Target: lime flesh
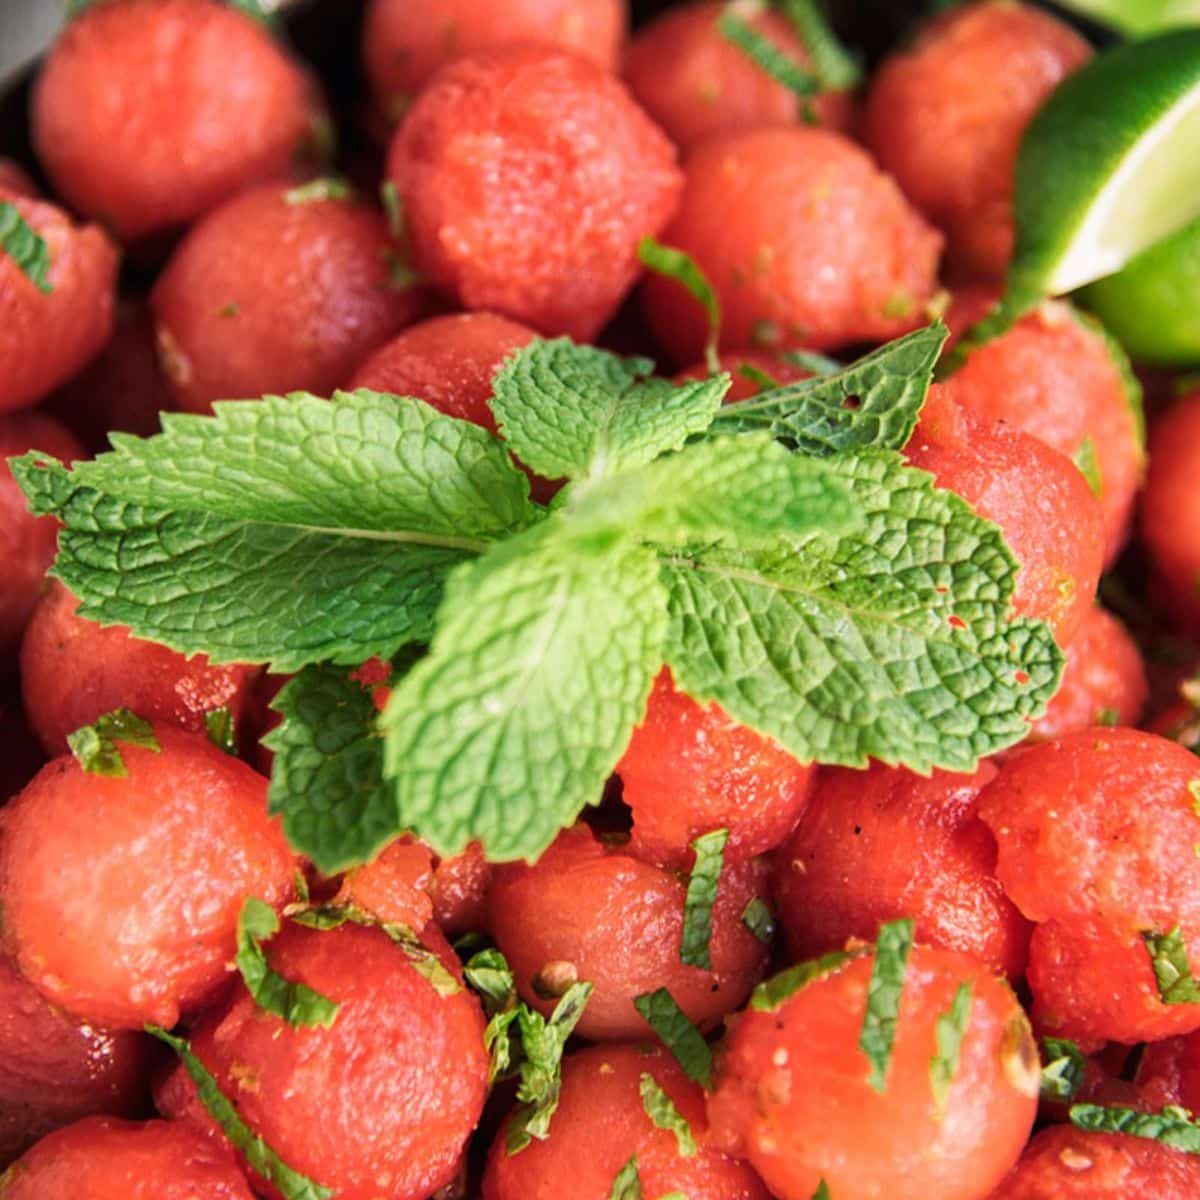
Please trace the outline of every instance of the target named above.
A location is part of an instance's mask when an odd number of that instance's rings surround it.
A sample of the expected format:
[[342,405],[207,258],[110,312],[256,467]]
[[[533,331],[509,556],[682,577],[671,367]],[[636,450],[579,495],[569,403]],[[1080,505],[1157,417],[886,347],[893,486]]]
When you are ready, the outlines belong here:
[[1061,7],[1083,14],[1128,36],[1143,37],[1166,29],[1193,24],[1200,25],[1200,0],[1057,0]]

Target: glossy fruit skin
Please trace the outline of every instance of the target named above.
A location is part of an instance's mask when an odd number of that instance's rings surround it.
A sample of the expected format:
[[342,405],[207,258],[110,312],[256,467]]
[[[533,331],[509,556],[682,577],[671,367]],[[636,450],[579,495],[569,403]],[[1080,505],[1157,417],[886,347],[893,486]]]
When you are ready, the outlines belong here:
[[1104,540],[1100,507],[1084,477],[1067,458],[1029,435],[1003,425],[982,423],[952,401],[941,385],[934,385],[904,455],[910,465],[932,473],[937,486],[957,493],[979,514],[999,526],[1019,565],[1013,602],[1016,615],[1046,620],[1060,646],[1068,643],[1091,609],[1102,564]]
[[535,338],[535,330],[486,311],[438,316],[414,324],[374,352],[355,371],[348,385],[349,389],[364,388],[388,394],[417,397],[449,416],[466,420],[495,432],[497,427],[490,406],[493,376],[507,358]]
[[46,399],[45,409],[62,421],[82,439],[89,452],[98,453],[109,450],[108,432],[119,431],[146,438],[160,432],[160,413],[174,408],[173,396],[159,363],[153,321],[146,301],[139,299],[120,299],[117,304],[113,334],[101,352],[79,373]]
[[45,576],[54,559],[59,525],[53,517],[33,517],[6,460],[36,449],[68,463],[85,457],[83,447],[73,435],[55,419],[36,413],[0,415],[0,562],[5,565],[0,577],[0,676],[8,674],[15,661],[21,638],[44,585]]
[[15,160],[0,156],[0,188],[7,192],[13,192],[37,199],[38,190],[27,171]]
[[[271,967],[289,979],[301,981],[341,1005],[332,1027],[293,1027],[259,1008],[242,986],[197,1025],[191,1046],[236,1104],[241,1116],[293,1169],[334,1190],[338,1200],[424,1200],[453,1179],[462,1150],[479,1119],[487,1089],[488,1058],[483,1047],[484,1018],[476,996],[466,989],[441,997],[381,929],[348,924],[324,932],[285,922],[283,931],[268,944]],[[187,1075],[178,1067],[165,1083],[157,1099],[163,1111],[218,1136]],[[430,926],[421,937],[461,982],[457,959],[437,930]],[[265,1196],[276,1194],[256,1179]]]
[[729,830],[723,861],[744,861],[777,846],[789,835],[807,804],[816,768],[799,762],[771,740],[737,723],[715,704],[701,706],[674,686],[669,669],[663,668],[654,683],[643,723],[635,730],[616,771],[623,783],[622,800],[633,810],[633,829],[628,850],[635,857],[667,867],[687,868],[692,859],[691,842],[700,835],[722,828]]
[[[1111,565],[1128,537],[1135,497],[1145,473],[1145,460],[1141,390],[1122,351],[1093,320],[1063,301],[1047,301],[1020,319],[1011,330],[972,352],[964,365],[944,382],[946,393],[975,416],[988,422],[1003,421],[1035,437],[1078,463],[1086,463],[1084,441],[1089,440],[1105,533],[1106,565]],[[997,288],[971,287],[958,292],[947,317],[954,339],[986,314],[1000,296]]]
[[1017,3],[971,3],[929,20],[912,44],[894,52],[875,73],[867,97],[862,128],[868,147],[921,211],[947,233],[950,265],[966,278],[1000,279],[1007,265],[1013,245],[1012,196],[1016,155],[1026,125],[1057,85],[1092,56],[1090,45],[1066,24],[1029,5]]
[[1032,1139],[1015,1168],[988,1200],[1192,1200],[1200,1188],[1200,1161],[1194,1156],[1143,1138],[1082,1131],[1066,1124],[1045,1128]]
[[[908,959],[892,1056],[883,1095],[868,1085],[870,1063],[858,1045],[874,954],[865,954],[803,987],[773,1012],[746,1011],[732,1030],[718,1064],[717,1085],[707,1104],[714,1140],[730,1153],[746,1156],[778,1200],[811,1200],[823,1178],[831,1195],[896,1200],[983,1200],[1016,1160],[1028,1136],[1036,1112],[1037,1053],[1027,1021],[1011,991],[979,961],[967,955],[916,945]],[[949,1010],[960,983],[970,983],[972,999],[958,1067],[941,1115],[932,1091],[929,1067],[937,1017]]]
[[97,225],[75,225],[62,209],[0,186],[0,203],[13,203],[26,223],[45,241],[51,263],[47,277],[52,292],[42,293],[7,254],[0,255],[0,414],[30,406],[80,370],[104,346],[112,329],[118,254],[115,246]]
[[[685,154],[710,137],[799,124],[802,115],[798,95],[766,73],[720,31],[719,24],[725,5],[703,1],[670,8],[637,32],[625,53],[623,74],[635,97]],[[739,14],[745,23],[767,38],[800,67],[811,68],[811,60],[804,44],[784,16],[767,10],[748,10]],[[813,98],[811,106],[817,124],[845,132],[851,123],[854,103],[848,93],[825,91]]]
[[1200,1035],[1194,1033],[1181,1037],[1168,1038],[1145,1046],[1137,1070],[1135,1081],[1139,1106],[1156,1112],[1167,1105],[1181,1106],[1193,1111],[1200,1108]]
[[33,137],[38,156],[58,191],[72,207],[105,224],[126,242],[187,225],[245,187],[273,178],[286,178],[314,140],[313,123],[322,110],[309,75],[283,52],[280,42],[252,18],[215,0],[118,0],[89,7],[68,23],[51,50],[35,86],[32,107]]
[[237,1200],[253,1200],[253,1195],[235,1161],[226,1151],[177,1122],[154,1120],[138,1124],[109,1117],[88,1117],[49,1135],[24,1155],[0,1180],[0,1196],[5,1200]]
[[822,768],[808,806],[794,834],[775,855],[774,892],[790,958],[800,961],[843,948],[849,938],[872,939],[881,923],[907,916],[916,920],[916,937],[929,945],[969,953],[1015,982],[1023,973],[1031,927],[1007,897],[995,876],[996,840],[976,814],[979,793],[997,774],[995,766],[985,762],[972,776],[936,770],[927,779],[906,770],[874,764],[866,771]]
[[642,270],[635,253],[642,237],[659,235],[675,211],[682,183],[673,147],[617,80],[589,61],[546,48],[530,46],[460,59],[443,70],[411,107],[391,146],[386,170],[403,204],[416,269],[453,303],[468,310],[488,309],[543,332],[589,341],[612,316]]
[[623,847],[606,848],[585,825],[565,830],[533,866],[509,865],[498,867],[489,899],[489,928],[513,970],[522,999],[548,1015],[556,1002],[537,994],[533,978],[549,963],[572,963],[577,979],[591,982],[595,987],[576,1029],[581,1036],[597,1041],[647,1037],[648,1027],[633,1007],[634,997],[666,986],[692,1022],[706,1029],[739,1006],[765,970],[767,950],[742,923],[741,914],[752,897],[766,895],[765,869],[758,862],[725,866],[713,911],[712,972],[681,963],[680,953],[687,874],[668,871],[636,859]]
[[1088,614],[1066,648],[1066,664],[1061,684],[1043,716],[1034,723],[1028,741],[1045,741],[1100,724],[1111,723],[1121,726],[1134,726],[1138,724],[1149,694],[1145,664],[1137,644],[1118,619],[1096,604]]
[[[941,239],[862,149],[840,134],[804,126],[710,139],[685,162],[685,186],[678,213],[659,239],[690,254],[715,288],[722,306],[721,349],[834,348],[858,342],[887,340],[924,323],[923,309],[934,293]],[[686,365],[700,359],[709,326],[703,308],[674,280],[648,273],[642,292],[643,307],[657,342],[675,364]]]
[[1149,442],[1150,463],[1142,499],[1140,521],[1142,536],[1158,576],[1158,586],[1151,586],[1151,593],[1185,632],[1200,634],[1200,490],[1194,485],[1200,470],[1200,392],[1191,391],[1169,408],[1153,425]]
[[154,728],[161,752],[120,745],[127,777],[108,777],[86,772],[69,754],[50,762],[0,814],[0,900],[4,913],[4,941],[24,975],[47,997],[77,1018],[116,1029],[140,1029],[146,1022],[172,1028],[181,1016],[210,999],[232,968],[237,918],[246,897],[254,896],[276,907],[291,897],[295,861],[276,822],[266,816],[266,780],[200,735],[184,733],[159,722]]
[[461,57],[492,51],[524,42],[538,42],[577,54],[612,72],[617,67],[629,20],[627,0],[508,0],[503,5],[481,4],[476,0],[427,0],[418,7],[407,0],[370,0],[364,21],[362,43],[363,62],[370,86],[386,117],[399,120],[412,100],[443,66]]
[[213,666],[202,654],[189,658],[156,643],[135,638],[122,626],[104,626],[78,615],[79,602],[58,581],[51,581],[28,622],[21,648],[22,695],[31,726],[49,757],[67,752],[67,735],[116,708],[126,707],[146,720],[165,722],[191,732],[206,734],[206,715],[222,708],[230,711],[236,732],[245,716],[259,668],[236,664]]
[[1031,940],[1028,979],[1034,998],[1034,1017],[1048,1033],[1088,1041],[1137,1042],[1200,1029],[1200,1010],[1194,1005],[1161,1002],[1142,932],[1166,933],[1179,926],[1190,956],[1200,961],[1200,859],[1192,848],[1200,842],[1200,820],[1189,785],[1200,776],[1195,755],[1157,735],[1126,729],[1093,728],[1033,747],[1013,757],[979,799],[979,814],[995,834],[998,847],[997,876],[1018,908],[1038,925]]
[[18,973],[11,961],[0,955],[0,1171],[48,1132],[91,1114],[132,1115],[140,1105],[146,1090],[147,1040],[133,1032],[111,1032],[71,1021],[55,1008]]
[[[534,1141],[514,1156],[506,1152],[507,1121],[491,1146],[483,1184],[482,1200],[609,1200],[616,1175],[635,1154],[644,1195],[655,1198],[676,1190],[692,1200],[770,1200],[767,1191],[750,1167],[708,1145],[704,1095],[661,1046],[616,1044],[589,1048],[567,1056],[563,1061],[561,1098],[546,1141]],[[694,1155],[682,1156],[674,1133],[656,1127],[644,1110],[639,1090],[642,1074],[649,1074],[666,1092],[690,1128],[698,1148]]]
[[360,360],[416,317],[421,302],[416,288],[392,286],[387,259],[394,246],[384,216],[366,203],[349,198],[290,201],[288,188],[268,184],[241,194],[208,215],[181,243],[156,283],[152,297],[161,361],[181,409],[205,413],[217,399],[242,399],[301,390],[325,396],[344,383]]

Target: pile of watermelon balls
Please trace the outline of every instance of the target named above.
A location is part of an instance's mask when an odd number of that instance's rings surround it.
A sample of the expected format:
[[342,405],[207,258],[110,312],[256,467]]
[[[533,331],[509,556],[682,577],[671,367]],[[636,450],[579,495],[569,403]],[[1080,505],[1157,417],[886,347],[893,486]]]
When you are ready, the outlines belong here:
[[[1190,640],[1200,632],[1200,393],[1164,369],[1138,371],[1095,319],[1065,301],[1045,301],[933,388],[905,456],[1000,526],[1020,565],[1015,611],[1048,622],[1067,657],[1062,687],[1023,745],[964,773],[816,768],[659,678],[618,771],[624,829],[579,822],[533,863],[490,864],[477,846],[443,859],[409,835],[338,879],[307,872],[266,810],[268,703],[282,681],[251,665],[214,666],[83,618],[51,567],[57,523],[32,517],[6,467],[0,481],[0,1050],[0,1195],[3,1199],[574,1200],[1010,1200],[1200,1196],[1200,934],[1200,694]],[[39,180],[0,160],[0,458],[35,449],[71,462],[102,450],[109,430],[151,435],[163,409],[205,414],[216,399],[359,387],[408,396],[495,430],[488,402],[496,367],[539,334],[650,354],[685,378],[703,377],[710,316],[677,279],[645,271],[638,249],[647,237],[690,254],[720,298],[720,361],[739,399],[822,368],[811,352],[851,355],[944,317],[955,339],[995,303],[1013,246],[1012,178],[1022,131],[1049,94],[1095,53],[1070,25],[1029,4],[980,0],[928,18],[863,81],[819,26],[749,3],[682,3],[631,34],[625,0],[370,0],[361,50],[371,105],[338,119],[360,124],[360,150],[328,171],[330,117],[314,75],[248,7],[209,0],[104,0],[77,8],[39,69],[31,104]],[[1126,624],[1096,602],[1097,582],[1132,543],[1154,609],[1124,596]],[[715,850],[705,965],[680,961],[679,939]],[[818,87],[786,87],[772,53]],[[1143,447],[1142,382],[1152,417]]]

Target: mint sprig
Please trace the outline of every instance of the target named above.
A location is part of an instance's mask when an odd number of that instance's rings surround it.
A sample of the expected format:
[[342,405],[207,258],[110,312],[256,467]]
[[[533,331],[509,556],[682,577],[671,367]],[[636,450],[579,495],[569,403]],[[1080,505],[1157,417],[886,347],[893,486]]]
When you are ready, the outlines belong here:
[[53,287],[49,280],[51,261],[47,243],[24,219],[18,207],[13,202],[0,202],[0,251],[6,254],[37,289],[44,294],[52,293]]
[[1200,1004],[1200,986],[1193,976],[1185,943],[1180,928],[1177,926],[1164,934],[1153,932],[1143,932],[1141,936],[1150,956],[1160,999],[1164,1005]]
[[[416,400],[361,391],[324,400],[302,394],[218,405],[213,417],[170,416],[156,438],[115,437],[113,451],[69,470],[35,453],[13,463],[34,512],[63,522],[56,573],[82,601],[81,613],[181,651],[305,672],[280,697],[286,723],[270,740],[279,755],[270,798],[296,848],[330,870],[368,858],[392,835],[410,829],[447,855],[478,839],[491,859],[533,858],[599,794],[642,713],[652,678],[666,662],[683,688],[810,760],[860,765],[870,756],[916,768],[973,769],[976,759],[1020,740],[1055,688],[1063,660],[1044,624],[1008,620],[1016,566],[998,530],[891,453],[911,432],[944,331],[934,326],[830,375],[721,410],[725,377],[677,387],[648,377],[649,364],[561,341],[534,341],[498,372],[495,406],[509,444]],[[336,668],[431,649],[395,687],[383,719]],[[511,454],[539,473],[568,479],[549,511],[533,504]]]

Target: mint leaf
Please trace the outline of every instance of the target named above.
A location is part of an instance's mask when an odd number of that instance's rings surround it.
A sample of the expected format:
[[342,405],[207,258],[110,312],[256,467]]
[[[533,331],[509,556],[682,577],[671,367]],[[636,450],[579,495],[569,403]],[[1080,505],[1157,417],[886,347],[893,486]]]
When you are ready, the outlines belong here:
[[659,988],[655,992],[642,994],[636,997],[633,1002],[635,1008],[651,1027],[689,1079],[707,1089],[711,1087],[713,1071],[713,1058],[711,1048],[674,999],[667,988]]
[[716,900],[723,863],[724,849],[729,837],[728,829],[720,829],[696,838],[691,844],[695,859],[686,892],[680,958],[684,964],[711,971],[710,943],[712,935],[712,910]]
[[1090,435],[1086,435],[1075,453],[1073,460],[1086,480],[1094,495],[1098,498],[1103,497],[1103,482],[1101,470],[1094,443]]
[[813,1195],[812,1200],[831,1200],[831,1194],[826,1182],[823,1178],[820,1182],[816,1191]]
[[558,1105],[561,1088],[561,1061],[565,1046],[580,1018],[593,989],[592,983],[582,981],[572,985],[558,1002],[549,1019],[525,1005],[518,1007],[516,1020],[519,1028],[524,1059],[519,1066],[518,1104],[511,1117],[506,1140],[507,1153],[513,1154],[528,1146],[532,1139],[544,1140],[548,1135],[551,1122]]
[[757,985],[751,995],[748,1007],[754,1011],[767,1012],[775,1011],[806,985],[833,973],[846,963],[867,952],[863,951],[835,951],[787,968]]
[[639,1175],[636,1156],[632,1156],[624,1165],[615,1178],[609,1194],[609,1200],[644,1200],[644,1195]]
[[821,90],[820,82],[814,73],[793,59],[770,39],[738,16],[731,4],[724,9],[718,23],[719,32],[730,42],[737,47],[766,74],[796,94],[801,100],[801,116],[806,123],[814,125],[816,118],[811,107],[810,98]]
[[159,752],[160,747],[151,724],[124,707],[102,715],[91,725],[82,727],[68,735],[67,742],[72,754],[85,772],[108,777],[127,777],[128,771],[116,743],[121,743]]
[[800,381],[723,408],[714,421],[712,433],[759,430],[766,432],[801,453],[823,457],[852,450],[871,449],[901,449],[908,442],[929,389],[935,366],[949,332],[940,321],[882,346],[856,362],[823,377]]
[[1180,928],[1177,926],[1166,934],[1143,932],[1141,936],[1150,955],[1160,999],[1165,1005],[1190,1004],[1200,1003],[1200,988],[1192,975],[1186,947]]
[[17,206],[10,201],[0,202],[0,248],[42,294],[52,294],[53,286],[48,279],[51,263],[47,243],[25,220]]
[[718,352],[721,318],[720,299],[711,283],[692,257],[680,249],[667,246],[650,237],[644,237],[638,246],[638,259],[649,269],[676,281],[704,308],[708,318],[709,328],[703,354],[710,373],[715,376],[720,370]]
[[247,988],[258,1007],[283,1019],[290,1025],[331,1027],[335,1020],[339,1005],[300,982],[289,981],[271,969],[260,943],[271,938],[280,930],[280,921],[274,910],[262,901],[250,896],[244,903],[238,919],[236,963]]
[[349,182],[341,178],[328,176],[319,178],[293,188],[284,193],[284,200],[287,205],[295,206],[318,201],[337,201],[353,199],[356,195],[355,189]]
[[113,450],[77,467],[76,481],[128,503],[182,512],[194,512],[387,543],[405,541],[418,545],[455,546],[478,553],[480,540],[493,541],[521,529],[531,518],[526,477],[513,466],[504,448],[486,429],[446,416],[422,401],[362,389],[325,400],[305,393],[216,403],[213,415],[163,414],[163,432],[144,440],[125,434],[112,435]]
[[881,1094],[886,1090],[886,1078],[891,1059],[908,957],[912,946],[914,923],[908,918],[882,924],[878,936],[859,1044],[872,1066],[868,1081],[873,1090]]
[[761,942],[770,946],[774,939],[776,928],[775,919],[768,905],[759,897],[753,897],[747,904],[741,916],[742,924]]
[[383,777],[383,739],[377,727],[378,713],[370,691],[349,677],[345,668],[321,665],[307,667],[287,683],[272,701],[272,706],[285,720],[262,740],[275,755],[268,794],[271,815],[282,815],[285,833],[293,848],[310,859],[324,875],[335,875],[359,863],[369,862],[401,830],[392,790]]
[[538,339],[509,358],[494,377],[491,407],[512,452],[530,469],[547,478],[596,478],[645,465],[663,453],[681,449],[689,437],[705,432],[717,413],[730,382],[727,375],[677,386],[669,381],[650,377],[654,363],[640,358],[624,359],[592,347],[576,345],[565,337],[549,341]]
[[825,17],[818,0],[783,0],[783,9],[809,53],[818,79],[825,90],[845,91],[855,88],[861,80],[861,72],[855,60],[840,43]]
[[256,21],[272,32],[278,28],[278,15],[274,7],[263,0],[227,0],[228,4]]
[[205,712],[205,725],[206,733],[211,743],[229,755],[236,756],[237,751],[236,728],[235,720],[231,711],[227,706]]
[[871,757],[924,772],[934,767],[972,771],[978,759],[1023,739],[1057,687],[1064,657],[1043,623],[1008,618],[1017,565],[996,526],[976,516],[962,500],[888,453],[865,452],[826,462],[852,487],[865,519],[859,529],[839,535],[813,533],[798,550],[788,541],[753,552],[704,549],[662,555],[663,577],[671,600],[667,658],[679,686],[700,703],[717,702],[736,720],[775,739],[799,760],[863,767]]
[[969,1021],[972,992],[970,983],[961,983],[957,989],[949,1010],[937,1017],[935,1028],[937,1051],[930,1061],[929,1070],[931,1086],[937,1111],[943,1114],[959,1066],[962,1041]]
[[142,507],[81,484],[73,474],[37,455],[12,460],[12,470],[36,515],[55,514],[65,524],[53,573],[82,601],[79,614],[98,621],[130,626],[136,636],[159,642],[185,654],[206,653],[212,662],[266,663],[281,674],[324,660],[355,665],[373,656],[391,657],[401,645],[430,638],[445,575],[487,542],[430,536],[427,544],[234,519],[197,512]]
[[516,1024],[521,1003],[516,994],[514,976],[502,953],[494,947],[477,952],[464,966],[464,975],[469,985],[479,996],[488,1019],[484,1034],[484,1047],[490,1057],[489,1084],[507,1076],[516,1056],[512,1042],[512,1034],[520,1031]]
[[1043,1040],[1047,1061],[1041,1072],[1039,1092],[1042,1099],[1068,1101],[1074,1098],[1084,1081],[1085,1059],[1078,1046],[1070,1040],[1047,1037]]
[[545,525],[453,576],[430,652],[393,691],[382,722],[386,735],[385,770],[393,782],[401,821],[445,856],[460,852],[470,840],[479,840],[493,861],[536,857],[586,805],[599,802],[604,784],[643,714],[652,679],[661,664],[666,605],[653,555],[645,549],[618,544],[605,552],[585,555],[559,543]]
[[680,1113],[671,1098],[650,1073],[644,1072],[640,1077],[639,1089],[644,1110],[656,1127],[671,1132],[675,1135],[680,1155],[687,1157],[694,1156],[698,1149],[689,1124]]
[[1117,1106],[1109,1107],[1093,1104],[1074,1104],[1068,1113],[1072,1124],[1085,1131],[1127,1135],[1154,1141],[1191,1154],[1200,1154],[1200,1128],[1186,1109],[1175,1106],[1166,1106],[1157,1114]]
[[271,1148],[242,1121],[232,1103],[220,1089],[219,1084],[192,1050],[188,1041],[172,1035],[160,1027],[147,1024],[146,1032],[173,1049],[196,1086],[199,1099],[232,1146],[242,1154],[251,1168],[264,1180],[274,1186],[285,1200],[330,1200],[335,1190],[322,1186],[287,1166]]
[[605,545],[634,533],[659,545],[729,542],[754,545],[779,534],[795,540],[818,529],[835,533],[859,525],[858,504],[851,490],[830,465],[790,453],[763,433],[709,439],[620,476],[570,485],[559,504],[565,536],[586,545]]

